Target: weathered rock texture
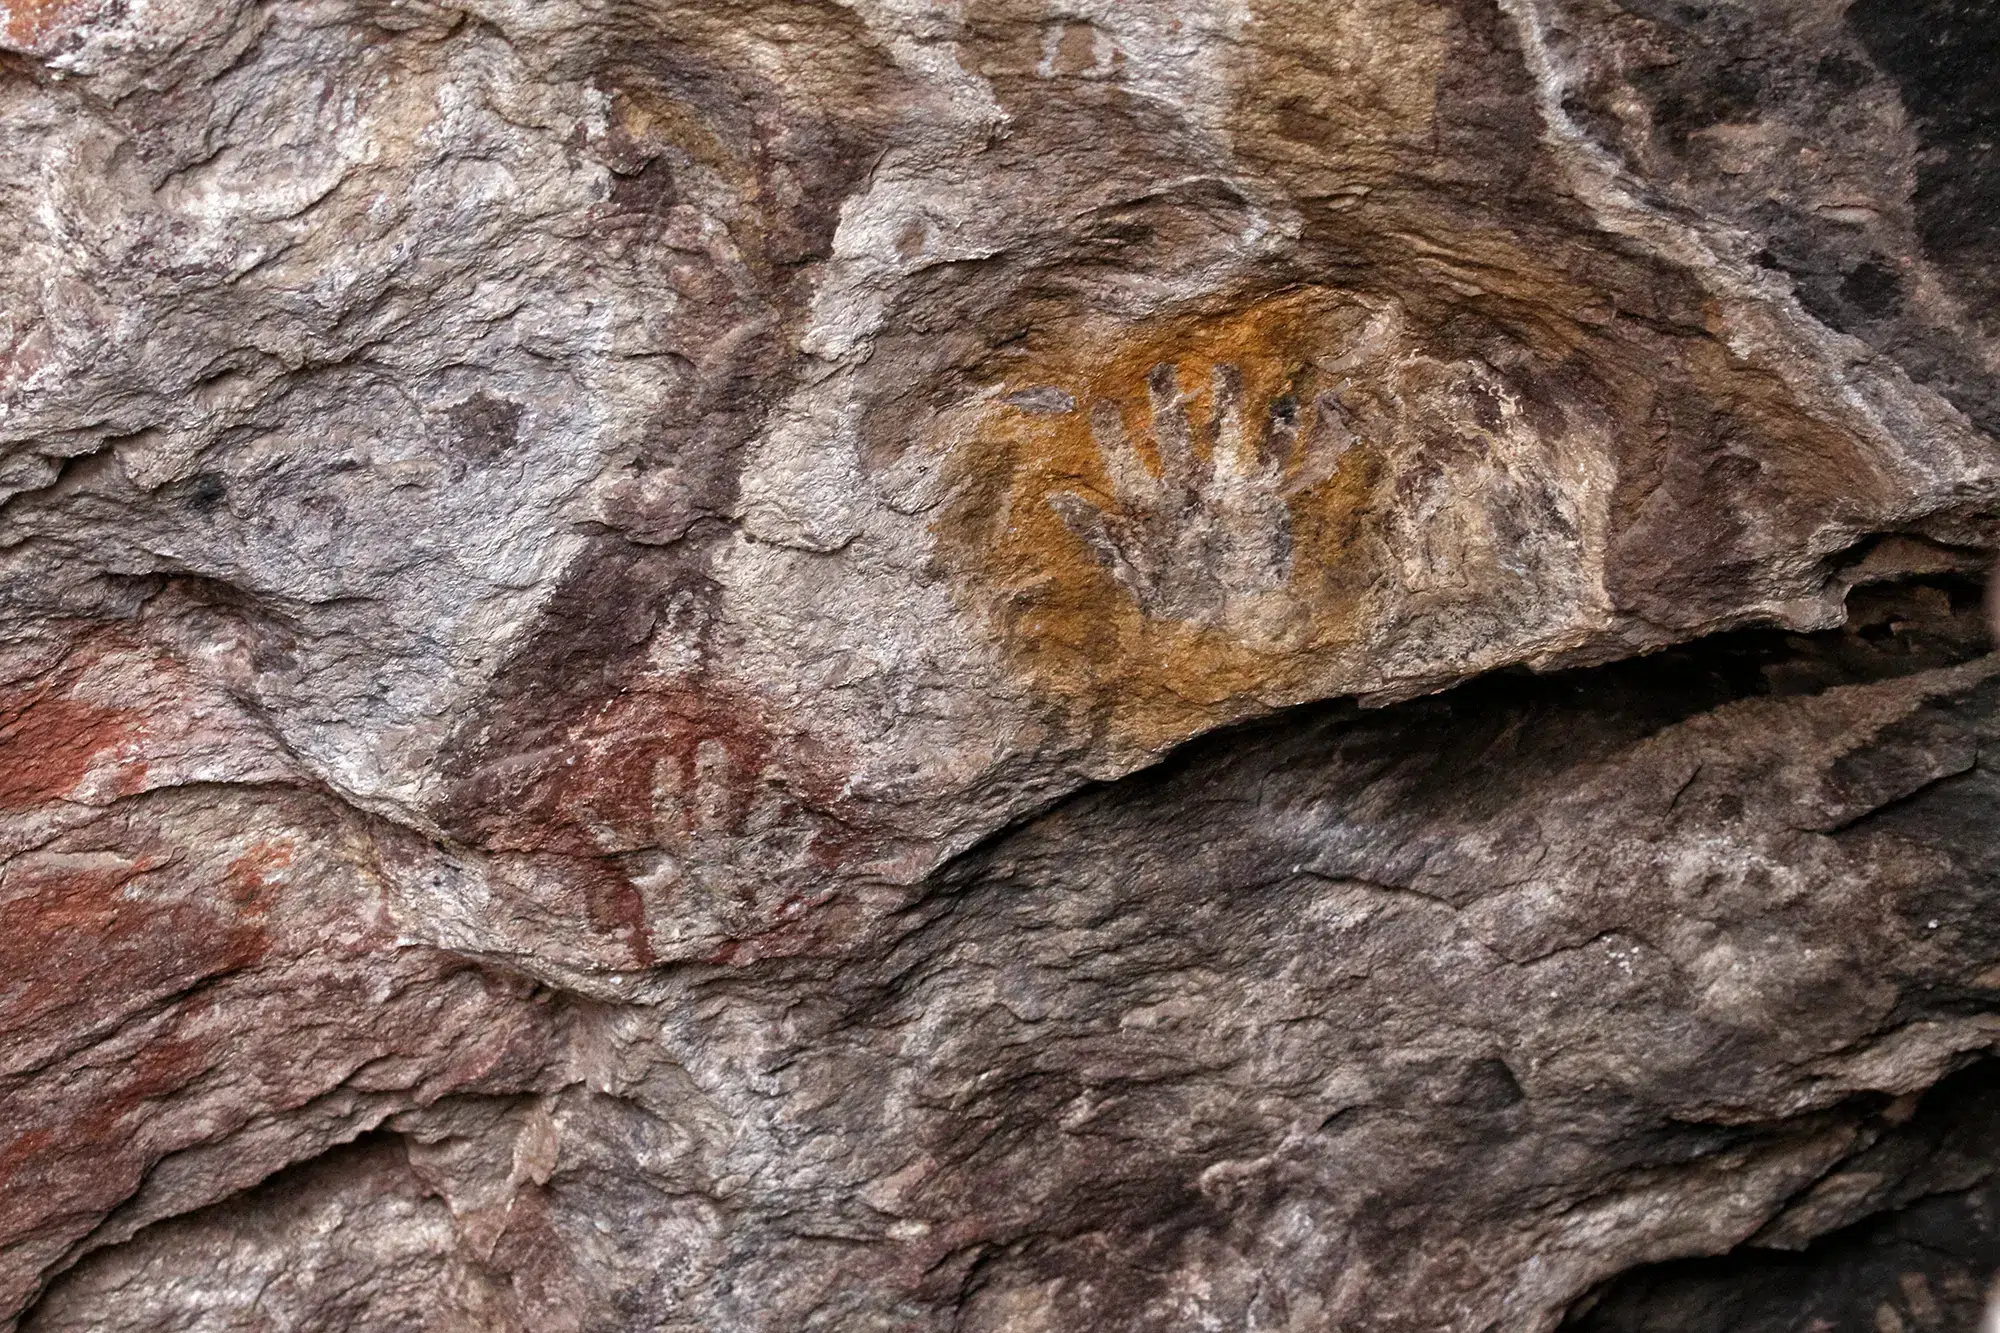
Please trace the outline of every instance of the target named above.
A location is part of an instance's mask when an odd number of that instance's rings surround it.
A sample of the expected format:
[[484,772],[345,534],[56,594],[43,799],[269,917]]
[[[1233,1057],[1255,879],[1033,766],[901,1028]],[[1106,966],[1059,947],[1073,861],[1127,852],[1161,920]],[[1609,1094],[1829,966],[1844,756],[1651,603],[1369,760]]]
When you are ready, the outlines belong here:
[[1978,602],[2000,512],[2000,7],[1970,0],[0,0],[0,1134],[0,1326],[37,1330],[1416,1330],[1942,1328],[1978,1301],[2000,1181],[2000,675]]

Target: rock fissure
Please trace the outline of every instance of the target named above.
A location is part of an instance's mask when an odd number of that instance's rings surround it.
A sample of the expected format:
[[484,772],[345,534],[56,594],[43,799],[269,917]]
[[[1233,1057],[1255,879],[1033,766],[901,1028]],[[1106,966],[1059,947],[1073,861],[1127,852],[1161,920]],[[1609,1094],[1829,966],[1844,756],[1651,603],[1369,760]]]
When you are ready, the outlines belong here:
[[1947,1329],[1977,1305],[1994,1154],[1981,1140],[2000,1016],[1998,677],[1982,589],[2000,515],[1990,208],[1999,178],[1987,0],[1119,0],[535,2],[0,0],[0,607],[0,1329],[942,1330]]

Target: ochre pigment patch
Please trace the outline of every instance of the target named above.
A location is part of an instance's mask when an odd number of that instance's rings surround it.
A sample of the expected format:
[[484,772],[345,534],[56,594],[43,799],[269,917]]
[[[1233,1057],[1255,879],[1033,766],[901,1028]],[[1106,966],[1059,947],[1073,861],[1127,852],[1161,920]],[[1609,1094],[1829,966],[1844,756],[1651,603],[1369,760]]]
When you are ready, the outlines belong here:
[[[153,710],[102,702],[81,684],[92,668],[111,655],[100,650],[79,652],[59,677],[40,688],[0,692],[0,813],[27,810],[52,801],[118,798],[144,790],[149,766],[145,752]],[[148,674],[148,682],[174,676],[173,665],[160,655],[132,659],[132,664]]]
[[63,41],[106,7],[100,0],[3,0],[0,4],[0,49],[10,49],[36,55],[52,54]]
[[[958,498],[935,529],[948,556],[991,610],[1003,640],[1043,691],[1095,714],[1123,739],[1150,746],[1179,736],[1228,711],[1244,694],[1283,693],[1302,675],[1301,653],[1349,640],[1372,575],[1361,529],[1380,462],[1361,424],[1376,412],[1371,385],[1386,372],[1398,324],[1392,309],[1330,290],[1289,291],[1240,309],[1113,331],[1074,331],[1061,345],[1034,348],[1000,370],[1000,381],[957,459]],[[1193,545],[1203,547],[1211,564],[1195,568]]]
[[842,777],[836,765],[809,744],[787,743],[768,726],[757,700],[719,686],[641,676],[625,682],[618,696],[569,718],[561,737],[545,749],[491,763],[460,788],[453,811],[453,830],[494,850],[594,857],[686,842],[701,835],[743,837],[756,804],[778,786],[821,809],[835,808]]

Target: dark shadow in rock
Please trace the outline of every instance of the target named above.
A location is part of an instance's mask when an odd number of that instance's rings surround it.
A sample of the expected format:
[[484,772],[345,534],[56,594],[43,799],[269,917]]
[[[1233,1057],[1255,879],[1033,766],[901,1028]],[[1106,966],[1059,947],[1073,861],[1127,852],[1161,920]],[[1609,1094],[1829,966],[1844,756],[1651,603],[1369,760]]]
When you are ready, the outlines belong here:
[[1425,752],[1408,734],[1435,731],[1431,749],[1437,775],[1459,775],[1478,763],[1498,732],[1517,736],[1496,760],[1508,771],[1494,773],[1496,792],[1510,789],[1520,778],[1516,768],[1537,752],[1556,768],[1624,745],[1739,699],[1813,695],[1836,687],[1892,679],[1968,662],[1993,650],[1980,581],[1951,573],[1858,587],[1848,595],[1848,621],[1838,629],[1807,634],[1771,629],[1748,629],[1713,635],[1665,650],[1600,666],[1537,674],[1524,667],[1495,672],[1433,696],[1378,710],[1359,709],[1347,699],[1303,706],[1280,715],[1212,732],[1187,744],[1162,763],[1117,784],[1141,791],[1184,772],[1268,745],[1296,750],[1299,736],[1333,724],[1358,734],[1381,733],[1401,752]]
[[[354,1328],[518,1331],[505,1282],[482,1268],[460,1245],[450,1209],[412,1173],[400,1135],[375,1132],[279,1173],[252,1190],[146,1229],[133,1241],[96,1252],[67,1273],[26,1316],[21,1327],[31,1333],[149,1333],[170,1328],[283,1328],[305,1333],[343,1333]],[[144,1301],[125,1297],[131,1289],[156,1293]]]
[[1993,297],[2000,292],[2000,265],[1993,259],[2000,240],[2000,82],[1993,73],[2000,56],[2000,5],[1991,0],[1860,0],[1848,10],[1848,22],[1874,59],[1896,81],[1921,143],[1915,200],[1920,234],[1927,251],[1958,280],[1973,312],[1990,311]]
[[1574,1333],[1927,1333],[1933,1330],[1969,1331],[1976,1327],[1987,1284],[2000,1264],[2000,1188],[1994,1144],[2000,1141],[2000,1060],[1988,1059],[1947,1079],[1925,1095],[1904,1124],[1894,1127],[1868,1151],[1842,1164],[1833,1176],[1882,1177],[1892,1205],[1799,1250],[1780,1250],[1747,1243],[1724,1255],[1648,1266],[1618,1276],[1588,1298],[1562,1327]]

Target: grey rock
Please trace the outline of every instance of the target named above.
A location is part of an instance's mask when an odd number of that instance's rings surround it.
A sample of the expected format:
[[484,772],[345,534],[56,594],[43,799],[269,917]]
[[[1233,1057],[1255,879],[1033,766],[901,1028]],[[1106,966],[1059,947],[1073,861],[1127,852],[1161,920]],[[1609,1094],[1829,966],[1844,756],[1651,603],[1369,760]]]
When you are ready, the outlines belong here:
[[[1926,1126],[1973,1121],[2000,1023],[1990,752],[2000,713],[1980,598],[2000,491],[1990,5],[1648,0],[952,0],[547,0],[6,0],[0,13],[0,613],[0,1326],[30,1329],[1464,1329],[1635,1328],[1728,1305],[1769,1254],[1831,1255],[1893,1210],[1971,1208],[1999,1161]],[[1849,1302],[1927,1326],[1917,1298],[1868,1278]]]

